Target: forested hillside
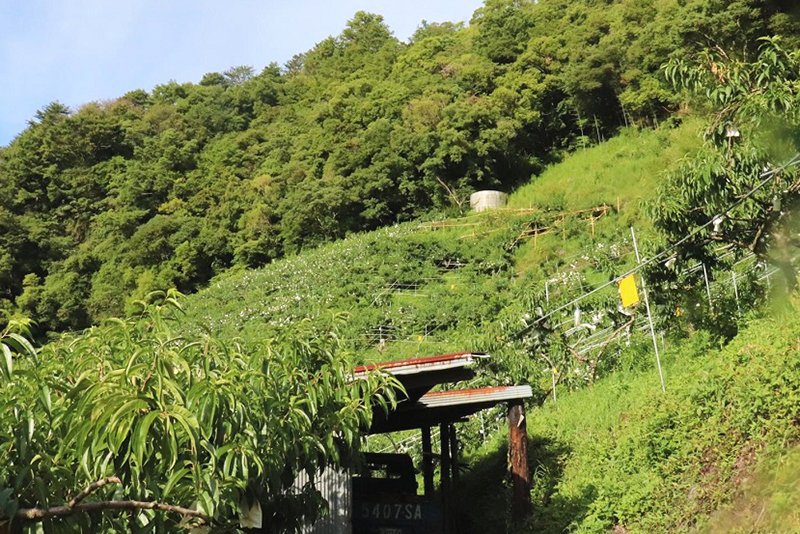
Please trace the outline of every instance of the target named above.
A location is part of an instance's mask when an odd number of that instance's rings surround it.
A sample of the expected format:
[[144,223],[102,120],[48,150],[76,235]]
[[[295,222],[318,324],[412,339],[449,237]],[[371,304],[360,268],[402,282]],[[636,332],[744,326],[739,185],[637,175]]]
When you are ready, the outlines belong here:
[[[667,244],[642,213],[657,201],[661,170],[674,171],[701,145],[699,120],[691,120],[678,127],[626,131],[609,141],[570,155],[510,197],[510,209],[426,222],[410,222],[327,244],[258,269],[228,273],[197,294],[181,299],[154,295],[131,316],[58,339],[38,349],[25,342],[19,321],[0,331],[0,398],[4,407],[0,429],[0,525],[34,533],[38,525],[56,532],[175,532],[206,524],[221,531],[237,531],[250,502],[260,502],[268,532],[289,532],[304,517],[315,517],[322,503],[315,488],[307,484],[298,495],[286,491],[296,473],[326,465],[354,466],[358,450],[420,452],[417,434],[364,441],[359,432],[369,421],[371,405],[392,402],[386,379],[376,376],[355,388],[348,381],[354,364],[468,349],[492,353],[470,385],[530,383],[535,395],[529,413],[533,515],[525,525],[509,530],[504,418],[501,407],[459,425],[463,472],[458,519],[460,532],[660,532],[689,531],[707,524],[749,527],[751,532],[791,532],[796,524],[795,453],[787,449],[798,441],[797,298],[776,318],[759,306],[771,286],[753,255],[722,254],[710,268],[710,299],[699,282],[684,276],[680,292],[656,280],[654,315],[662,349],[666,394],[661,392],[643,309],[620,310],[614,278],[636,264],[628,224],[635,224],[641,250],[650,256]],[[680,258],[677,272],[697,272],[693,261]],[[62,504],[74,502],[68,517],[53,516]],[[579,188],[572,179],[578,169],[584,174]],[[675,301],[687,311],[677,316]]]
[[[526,401],[532,512],[528,519],[511,518],[504,406],[459,421],[460,479],[454,524],[462,533],[797,532],[800,494],[796,488],[800,437],[800,333],[797,268],[800,234],[800,13],[792,0],[488,0],[468,24],[422,23],[408,43],[397,40],[379,16],[358,12],[342,31],[282,66],[235,67],[193,83],[170,82],[71,110],[56,102],[46,106],[0,155],[0,532],[240,532],[260,522],[263,532],[286,533],[324,513],[325,503],[314,482],[295,483],[330,467],[357,470],[364,451],[422,454],[418,433],[364,437],[373,415],[396,405],[400,385],[378,369],[353,379],[355,365],[468,350],[492,355],[478,363],[468,387],[529,384],[533,397]],[[481,187],[510,192],[508,207],[471,213],[467,197]],[[619,281],[633,282],[645,303],[620,303]]]
[[436,213],[460,214],[468,194],[476,188],[514,189],[569,151],[607,139],[624,126],[653,126],[687,108],[685,95],[664,78],[662,65],[670,59],[689,58],[710,47],[731,58],[753,59],[759,36],[783,35],[785,49],[797,48],[799,34],[792,0],[711,0],[527,1],[489,0],[467,25],[422,23],[408,43],[400,42],[377,14],[357,13],[340,35],[325,39],[284,66],[235,67],[223,73],[209,73],[196,83],[169,81],[150,90],[134,90],[113,101],[89,103],[73,111],[56,102],[43,107],[24,132],[0,152],[0,309],[34,317],[41,332],[81,328],[132,309],[132,302],[153,290],[174,287],[190,293],[231,267],[260,267],[279,257],[349,234]]
[[[719,253],[716,263],[709,264],[710,301],[701,280],[688,284],[698,265],[682,257],[677,270],[686,275],[678,292],[663,281],[650,289],[667,390],[662,394],[644,309],[620,310],[616,284],[586,296],[637,263],[628,225],[635,224],[642,252],[650,256],[667,244],[642,214],[657,198],[659,171],[679,168],[682,155],[699,149],[698,120],[679,127],[640,131],[629,129],[609,141],[571,155],[510,197],[510,209],[427,222],[411,222],[342,239],[258,269],[227,273],[196,294],[180,300],[184,312],[164,317],[149,311],[120,325],[117,321],[48,346],[47,360],[63,366],[72,355],[94,362],[110,351],[109,367],[140,343],[145,351],[130,360],[149,363],[153,344],[172,365],[200,365],[200,348],[212,355],[215,382],[195,384],[190,395],[166,394],[179,406],[191,407],[196,391],[222,390],[212,400],[224,414],[241,394],[252,394],[248,380],[235,388],[226,380],[244,372],[239,359],[273,357],[278,377],[273,386],[291,393],[267,398],[273,414],[289,408],[291,416],[276,427],[298,440],[295,425],[310,431],[296,411],[305,409],[302,398],[320,396],[310,413],[317,428],[302,440],[303,451],[280,450],[293,470],[325,461],[310,445],[325,441],[337,404],[315,388],[321,372],[345,371],[346,365],[466,350],[491,352],[471,387],[520,382],[533,386],[534,396],[529,416],[534,511],[527,525],[509,531],[504,408],[493,409],[460,424],[459,437],[465,459],[458,517],[459,533],[562,532],[567,528],[584,533],[702,531],[708,523],[760,526],[755,532],[791,532],[797,518],[790,513],[798,495],[780,465],[797,457],[789,448],[797,442],[798,327],[797,298],[775,319],[759,305],[771,287],[755,257]],[[166,475],[152,469],[160,455],[186,462],[190,431],[157,427],[150,440],[155,450],[148,468],[149,498],[185,503],[197,474],[187,469],[174,472],[180,492],[160,490]],[[216,494],[202,493],[202,509],[222,521],[238,514],[231,501],[240,490],[223,470],[215,475],[225,481]],[[202,460],[210,467],[255,461],[261,442],[242,438],[237,454],[213,440]],[[360,442],[367,450],[420,453],[417,432]],[[268,494],[257,495],[278,532],[285,518],[277,486],[270,482]],[[116,394],[119,417],[104,411],[117,428],[145,417],[124,410],[130,397]],[[109,451],[103,432],[90,432],[82,446],[96,459]],[[202,435],[210,417],[228,418],[203,406],[190,426]],[[105,418],[84,411],[86,418],[64,422],[95,430],[107,423]],[[751,502],[744,519],[727,519],[731,502]],[[313,509],[313,499],[287,508],[294,520]],[[261,473],[249,475],[248,496],[263,481]],[[173,526],[175,517],[157,515],[157,528]],[[585,173],[580,189],[569,179],[578,168]],[[176,453],[162,443],[175,432]],[[306,372],[314,377],[308,386],[296,386]],[[140,381],[147,368],[139,364],[133,379]],[[144,390],[144,401],[155,395],[156,385]],[[296,374],[286,372],[284,361],[297,366]],[[344,410],[342,420],[352,425],[353,415]],[[550,319],[529,330],[545,312]],[[60,461],[78,461],[73,452]],[[102,520],[118,525],[112,514]]]

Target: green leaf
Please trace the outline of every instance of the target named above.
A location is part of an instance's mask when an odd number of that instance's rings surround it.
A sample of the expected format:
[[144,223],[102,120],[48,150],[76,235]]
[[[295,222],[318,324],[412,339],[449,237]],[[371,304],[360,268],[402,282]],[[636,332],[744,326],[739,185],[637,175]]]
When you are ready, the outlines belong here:
[[162,499],[167,500],[172,490],[179,481],[187,475],[191,473],[190,469],[181,468],[177,470],[172,472],[168,478],[164,486],[162,494]]
[[136,461],[139,466],[143,466],[143,460],[146,451],[150,450],[148,439],[148,435],[151,426],[157,417],[161,415],[159,411],[151,411],[141,418],[137,424],[131,439],[131,450]]
[[44,408],[46,413],[48,417],[52,417],[52,402],[51,393],[49,388],[46,384],[42,384],[40,388],[38,394],[39,400]]
[[3,371],[7,378],[7,379],[11,380],[13,373],[13,356],[9,347],[5,343],[0,342],[0,347],[2,347],[3,357]]
[[31,357],[36,360],[37,356],[37,352],[31,343],[27,339],[20,335],[12,332],[8,334],[8,337],[13,340],[18,344],[18,350],[21,354],[25,354]]
[[50,503],[49,493],[44,482],[41,477],[34,477],[34,492],[38,501],[39,505],[42,507],[49,507]]

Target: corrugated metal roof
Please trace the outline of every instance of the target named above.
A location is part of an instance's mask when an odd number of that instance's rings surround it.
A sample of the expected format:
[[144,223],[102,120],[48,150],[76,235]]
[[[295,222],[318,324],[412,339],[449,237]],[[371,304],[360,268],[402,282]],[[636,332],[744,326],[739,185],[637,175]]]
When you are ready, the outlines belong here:
[[376,412],[369,432],[375,434],[437,425],[441,423],[454,422],[482,410],[499,404],[526,399],[532,397],[531,386],[505,386],[445,391],[425,394],[413,403],[403,403],[390,413]]
[[426,394],[420,398],[416,405],[422,408],[438,408],[452,406],[489,403],[497,403],[512,400],[519,400],[532,397],[532,389],[528,384],[519,386],[502,386],[433,392]]
[[387,362],[370,364],[356,367],[354,370],[355,374],[363,373],[377,368],[394,375],[405,375],[417,373],[421,371],[428,371],[441,370],[459,367],[463,367],[474,363],[477,359],[487,357],[487,355],[483,354],[467,352],[461,352],[422,358],[417,358]]

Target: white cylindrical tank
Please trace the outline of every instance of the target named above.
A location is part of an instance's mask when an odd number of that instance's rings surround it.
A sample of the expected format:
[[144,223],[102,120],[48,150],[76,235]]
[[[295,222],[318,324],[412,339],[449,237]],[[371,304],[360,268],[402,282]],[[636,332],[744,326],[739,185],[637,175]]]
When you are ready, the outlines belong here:
[[493,190],[485,190],[481,191],[477,191],[470,196],[470,207],[477,212],[506,206],[508,199],[508,195],[502,192]]

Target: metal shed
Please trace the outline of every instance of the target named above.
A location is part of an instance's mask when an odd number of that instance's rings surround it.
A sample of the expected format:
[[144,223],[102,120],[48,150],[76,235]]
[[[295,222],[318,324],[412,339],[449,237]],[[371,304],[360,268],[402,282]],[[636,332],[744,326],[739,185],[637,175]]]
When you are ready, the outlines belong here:
[[[509,451],[514,492],[512,513],[516,519],[522,519],[530,512],[530,484],[527,460],[527,442],[523,401],[533,395],[529,385],[503,386],[430,392],[439,384],[453,384],[475,377],[473,364],[489,355],[469,352],[460,352],[434,356],[366,365],[354,368],[354,376],[376,369],[389,373],[401,382],[407,394],[391,412],[375,411],[369,434],[378,434],[419,428],[421,433],[423,456],[421,468],[424,484],[423,493],[396,489],[402,486],[394,483],[394,490],[382,494],[374,481],[356,483],[358,478],[345,473],[321,475],[318,487],[329,502],[330,518],[304,528],[303,534],[450,534],[454,532],[449,510],[458,482],[458,450],[455,424],[472,414],[499,404],[508,405]],[[440,455],[432,453],[431,427],[440,426]],[[434,494],[434,459],[440,462],[439,496]],[[376,461],[388,461],[392,455],[374,455],[380,457]]]

